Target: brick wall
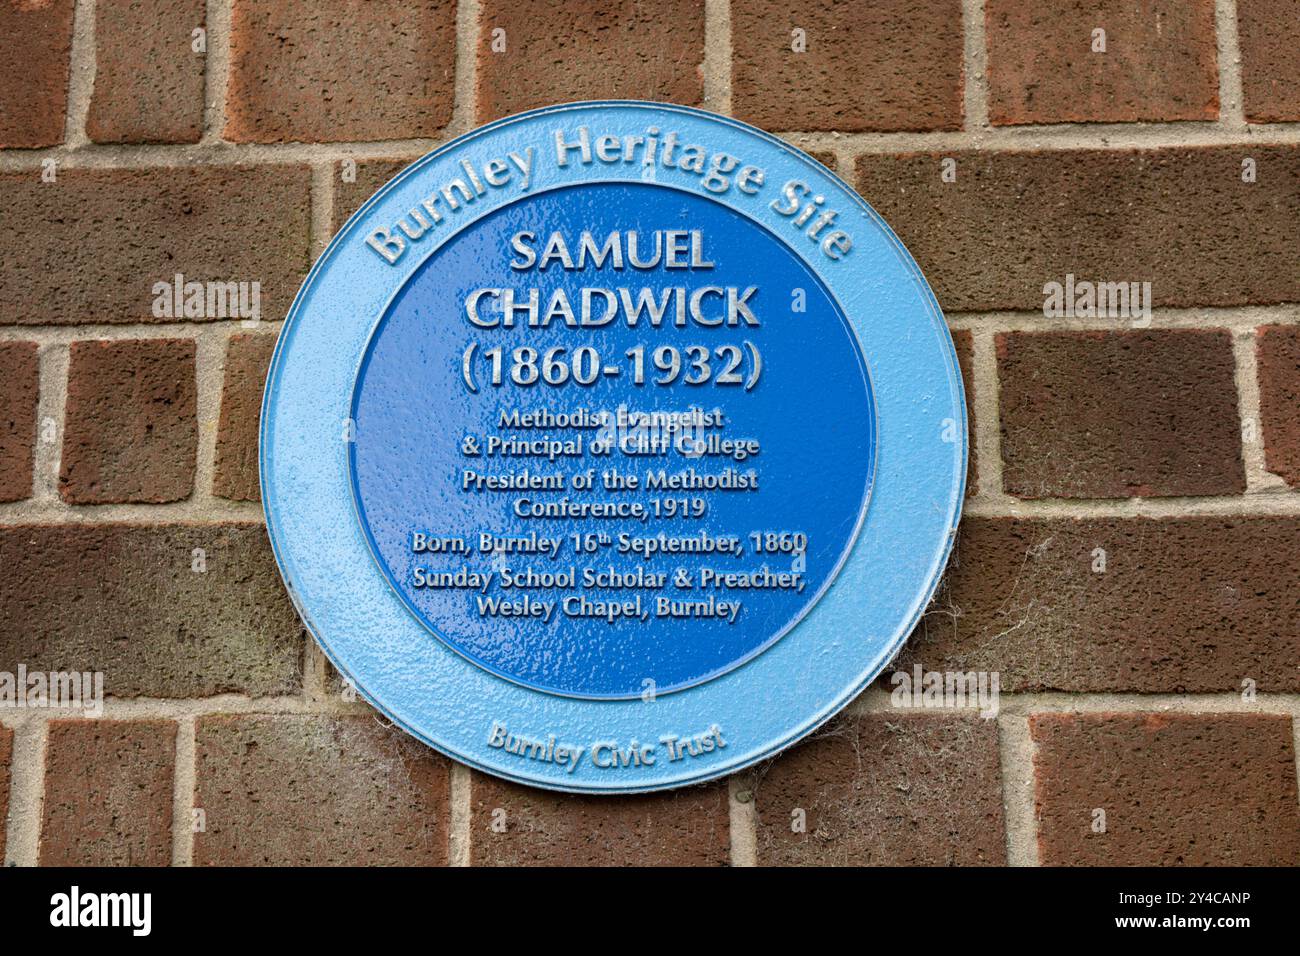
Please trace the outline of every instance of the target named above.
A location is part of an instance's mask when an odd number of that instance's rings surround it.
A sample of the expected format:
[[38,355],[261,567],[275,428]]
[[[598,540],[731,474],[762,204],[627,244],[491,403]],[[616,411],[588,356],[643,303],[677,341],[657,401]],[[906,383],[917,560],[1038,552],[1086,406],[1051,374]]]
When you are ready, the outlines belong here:
[[[481,0],[0,0],[0,541],[0,670],[102,670],[110,698],[100,721],[51,710],[0,710],[0,849],[9,863],[1004,863],[1300,863],[1295,736],[1300,692],[1300,0],[1096,0],[1068,5],[1022,0],[680,0],[553,3]],[[587,800],[514,787],[452,765],[389,728],[347,694],[302,630],[282,589],[262,531],[254,448],[262,379],[280,321],[303,274],[348,213],[403,164],[485,120],[549,102],[608,96],[673,100],[732,114],[777,132],[830,164],[884,214],[918,259],[945,309],[961,353],[973,421],[972,488],[949,580],[901,662],[934,670],[997,671],[1003,692],[999,715],[895,709],[884,679],[823,734],[759,770],[713,786],[653,797]],[[262,321],[157,315],[152,287],[178,273],[190,280],[260,281]],[[1151,282],[1151,319],[1044,316],[1045,282],[1079,280]]]

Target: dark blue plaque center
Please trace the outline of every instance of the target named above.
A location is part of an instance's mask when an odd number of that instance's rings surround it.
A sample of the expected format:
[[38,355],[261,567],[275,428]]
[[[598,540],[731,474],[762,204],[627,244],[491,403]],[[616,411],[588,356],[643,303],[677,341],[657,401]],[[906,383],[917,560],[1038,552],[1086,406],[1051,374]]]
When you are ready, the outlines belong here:
[[[586,698],[621,698],[671,692],[716,677],[762,652],[804,616],[836,575],[859,531],[875,468],[874,410],[869,377],[856,337],[824,284],[768,230],[718,202],[660,185],[603,183],[557,189],[519,200],[463,230],[424,263],[395,297],[370,339],[353,396],[351,468],[358,513],[377,562],[411,612],[447,645],[497,675],[543,691]],[[419,215],[404,220],[412,233],[422,229]]]

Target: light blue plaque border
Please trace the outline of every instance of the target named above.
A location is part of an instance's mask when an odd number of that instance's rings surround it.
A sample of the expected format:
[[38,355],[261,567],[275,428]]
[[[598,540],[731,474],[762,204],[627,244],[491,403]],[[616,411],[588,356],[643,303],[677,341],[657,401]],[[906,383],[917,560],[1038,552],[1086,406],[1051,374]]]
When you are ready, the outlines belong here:
[[[952,547],[964,495],[968,440],[964,394],[953,341],[937,303],[914,260],[882,219],[836,175],[791,145],[736,120],[688,107],[633,101],[597,101],[544,108],[500,120],[458,137],[411,164],[367,201],[345,224],[312,268],[289,311],[275,348],[262,407],[260,446],[261,491],[271,545],[288,592],[309,631],[358,693],[405,731],[462,763],[518,782],[577,793],[631,793],[671,788],[728,775],[774,754],[808,734],[845,706],[882,671],[913,629],[934,592]],[[830,588],[789,633],[743,665],[700,685],[650,700],[585,700],[532,690],[487,672],[432,636],[399,599],[374,561],[354,509],[344,431],[361,356],[392,297],[431,252],[475,220],[520,197],[517,186],[490,191],[449,218],[394,266],[385,265],[363,240],[371,229],[390,226],[435,187],[461,173],[462,150],[471,145],[479,162],[532,146],[536,151],[529,194],[580,182],[646,182],[639,164],[555,166],[550,153],[556,128],[571,136],[579,124],[596,134],[642,135],[650,124],[765,170],[765,184],[757,196],[706,191],[695,176],[655,167],[656,180],[722,202],[780,237],[826,284],[853,326],[871,375],[877,418],[876,467],[870,502],[856,542]],[[654,766],[599,770],[585,759],[576,771],[511,755],[486,743],[494,722],[527,737],[587,747],[598,741],[657,743],[661,733],[688,736],[719,726],[726,748],[669,763],[661,746]],[[797,178],[825,196],[855,245],[844,261],[833,262],[769,206],[785,181]]]

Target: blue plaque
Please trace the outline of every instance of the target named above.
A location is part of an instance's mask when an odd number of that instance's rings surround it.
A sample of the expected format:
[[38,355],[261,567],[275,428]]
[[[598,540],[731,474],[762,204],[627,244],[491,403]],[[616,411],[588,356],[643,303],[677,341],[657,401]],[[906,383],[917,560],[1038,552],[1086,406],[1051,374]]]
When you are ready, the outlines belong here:
[[787,144],[744,124],[687,107],[601,101],[544,109],[501,120],[449,143],[408,167],[351,217],[313,269],[289,312],[272,365],[262,417],[261,478],[270,538],[291,596],[324,652],[365,698],[408,732],[473,767],[527,784],[581,792],[640,792],[709,780],[776,753],[830,718],[879,673],[915,626],[946,562],[961,508],[967,454],[963,394],[952,342],[929,287],[899,241],[873,211],[829,170]]

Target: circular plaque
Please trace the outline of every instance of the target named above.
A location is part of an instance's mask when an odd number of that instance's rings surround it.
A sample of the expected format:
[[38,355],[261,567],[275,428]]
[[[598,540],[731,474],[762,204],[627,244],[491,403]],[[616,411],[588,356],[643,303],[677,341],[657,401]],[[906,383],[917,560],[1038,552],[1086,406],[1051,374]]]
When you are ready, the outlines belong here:
[[825,167],[788,144],[738,122],[686,107],[601,101],[544,109],[501,120],[451,142],[403,170],[348,221],[316,264],[291,308],[273,359],[262,416],[261,481],[270,539],[290,593],[315,639],[358,692],[409,733],[472,767],[528,784],[584,792],[640,792],[709,780],[776,753],[827,720],[875,677],[905,640],[938,583],[959,517],[966,465],[965,407],[952,341],[929,287],[896,237],[869,207]]

